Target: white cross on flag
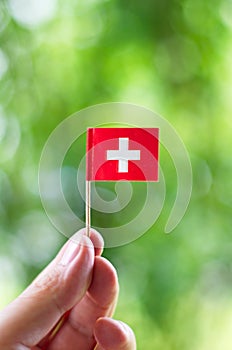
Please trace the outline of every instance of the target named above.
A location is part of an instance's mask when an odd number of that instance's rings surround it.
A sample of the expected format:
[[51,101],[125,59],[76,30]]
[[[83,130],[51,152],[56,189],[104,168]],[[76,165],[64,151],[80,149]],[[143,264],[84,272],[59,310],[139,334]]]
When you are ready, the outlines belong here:
[[115,181],[119,180],[140,181],[158,181],[158,168],[159,142],[158,138],[159,134],[159,128],[89,128],[87,134],[87,174],[86,176],[88,181]]

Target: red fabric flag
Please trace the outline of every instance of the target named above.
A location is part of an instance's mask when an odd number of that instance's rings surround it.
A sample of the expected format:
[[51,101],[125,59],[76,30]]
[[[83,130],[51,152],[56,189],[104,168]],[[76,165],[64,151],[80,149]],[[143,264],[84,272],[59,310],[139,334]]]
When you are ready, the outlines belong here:
[[158,168],[159,142],[158,138],[159,134],[159,128],[89,128],[87,132],[87,170],[86,179],[89,181],[115,181],[119,180],[140,181],[158,181]]

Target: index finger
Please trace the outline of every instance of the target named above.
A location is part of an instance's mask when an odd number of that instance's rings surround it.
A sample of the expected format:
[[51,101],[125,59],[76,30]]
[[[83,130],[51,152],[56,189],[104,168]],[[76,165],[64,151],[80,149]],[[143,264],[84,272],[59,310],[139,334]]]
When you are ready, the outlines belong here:
[[115,307],[119,289],[116,271],[110,262],[101,257],[96,257],[95,259],[92,282],[87,292],[83,298],[71,311],[69,317],[56,336],[48,349],[51,350],[70,350],[76,348],[82,350],[92,350],[96,344],[96,341],[94,335],[94,328],[96,320],[100,317],[105,316],[111,316]]
[[[55,337],[58,333],[61,328],[65,323],[69,317],[71,310],[69,310],[64,314],[58,322],[53,328],[46,336],[46,337],[41,340],[39,344],[42,350],[43,349],[47,349],[52,342]],[[91,241],[91,245],[93,245],[95,252],[95,256],[99,256],[102,254],[104,243],[102,236],[95,230],[91,228],[89,237]],[[86,235],[86,228],[83,228],[74,234],[70,239],[76,243],[81,240],[82,237]],[[88,246],[88,241],[84,243],[87,244]]]

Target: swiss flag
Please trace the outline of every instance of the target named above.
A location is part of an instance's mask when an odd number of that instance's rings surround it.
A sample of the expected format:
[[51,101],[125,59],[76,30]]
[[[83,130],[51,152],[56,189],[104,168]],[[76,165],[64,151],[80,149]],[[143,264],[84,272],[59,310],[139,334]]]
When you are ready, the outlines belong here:
[[89,128],[87,132],[87,172],[86,177],[88,181],[115,181],[119,180],[140,181],[158,181],[158,168],[159,142],[158,138],[159,134],[159,128]]

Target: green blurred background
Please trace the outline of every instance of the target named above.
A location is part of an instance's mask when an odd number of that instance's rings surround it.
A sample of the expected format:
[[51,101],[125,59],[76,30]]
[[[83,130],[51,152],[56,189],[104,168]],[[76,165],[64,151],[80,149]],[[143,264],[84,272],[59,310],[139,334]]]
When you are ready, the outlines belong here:
[[[167,184],[167,196],[164,209],[157,223],[141,238],[126,246],[106,250],[104,255],[112,261],[118,270],[121,287],[121,292],[116,317],[128,322],[137,334],[138,349],[179,350],[222,350],[231,349],[232,299],[232,242],[231,238],[232,176],[231,148],[232,76],[231,60],[232,48],[232,4],[231,0],[72,0],[67,1],[45,0],[1,0],[0,5],[0,257],[0,307],[4,306],[18,294],[54,256],[65,239],[50,223],[41,205],[37,181],[38,167],[41,151],[48,136],[63,119],[80,109],[98,103],[116,101],[135,103],[150,108],[170,121],[183,140],[189,152],[192,163],[194,180],[192,197],[186,216],[170,236],[164,234],[164,226],[173,203],[176,190],[176,177],[172,162],[164,152],[161,162]],[[70,156],[68,178],[68,184],[75,171],[75,163]],[[112,226],[120,219],[116,215],[112,220]],[[96,223],[99,216],[95,213]]]

